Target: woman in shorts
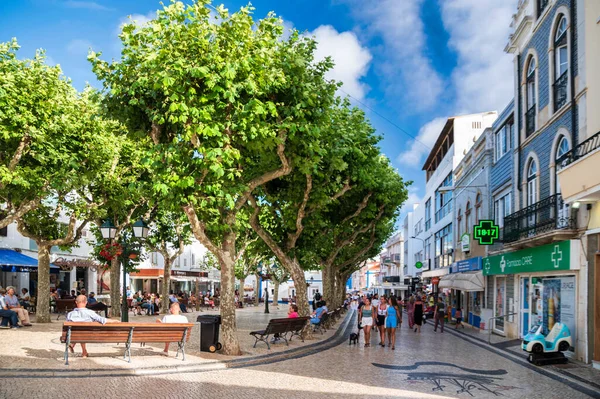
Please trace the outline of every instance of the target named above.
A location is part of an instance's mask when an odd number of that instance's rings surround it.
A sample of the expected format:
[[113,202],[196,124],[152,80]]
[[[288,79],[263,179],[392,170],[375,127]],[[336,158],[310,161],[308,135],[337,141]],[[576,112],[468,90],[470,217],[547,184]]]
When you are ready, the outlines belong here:
[[364,330],[365,347],[370,347],[370,338],[371,330],[374,324],[374,314],[376,311],[371,304],[370,299],[365,297],[363,301],[364,305],[359,309],[359,319],[362,326]]
[[384,296],[382,296],[377,307],[377,318],[376,322],[380,337],[380,346],[385,347],[385,321],[388,311],[388,307],[386,299]]

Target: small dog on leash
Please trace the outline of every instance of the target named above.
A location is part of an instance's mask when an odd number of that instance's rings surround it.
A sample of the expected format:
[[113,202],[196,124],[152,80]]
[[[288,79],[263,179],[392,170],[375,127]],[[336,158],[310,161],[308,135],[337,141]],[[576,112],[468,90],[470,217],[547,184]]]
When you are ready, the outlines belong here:
[[352,345],[353,343],[357,345],[358,344],[359,334],[360,330],[357,331],[359,332],[354,333],[354,332],[350,334],[349,339],[349,345]]

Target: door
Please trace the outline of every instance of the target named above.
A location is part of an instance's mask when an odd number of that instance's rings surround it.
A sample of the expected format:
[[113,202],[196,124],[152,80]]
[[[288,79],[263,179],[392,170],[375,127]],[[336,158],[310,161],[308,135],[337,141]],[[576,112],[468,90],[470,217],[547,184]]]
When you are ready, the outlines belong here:
[[520,338],[522,338],[528,333],[529,329],[529,300],[530,302],[529,293],[529,278],[521,278],[520,289],[520,307],[521,305],[520,313]]
[[494,295],[494,316],[498,318],[494,318],[494,330],[504,335],[505,325],[505,319],[500,317],[505,315],[506,301],[505,293],[506,293],[506,277],[496,277],[496,289]]

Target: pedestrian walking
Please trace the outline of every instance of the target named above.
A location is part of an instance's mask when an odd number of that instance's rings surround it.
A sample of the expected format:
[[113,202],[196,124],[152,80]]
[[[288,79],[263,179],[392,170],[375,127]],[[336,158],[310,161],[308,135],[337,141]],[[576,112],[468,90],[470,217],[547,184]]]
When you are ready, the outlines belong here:
[[411,295],[407,303],[408,325],[410,329],[414,329],[414,320],[415,296]]
[[438,332],[437,331],[438,324],[441,324],[441,333],[445,332],[444,331],[445,311],[446,305],[443,301],[441,295],[439,298],[438,296],[438,301],[435,305],[434,310],[434,315],[435,321],[434,328],[434,332]]
[[388,307],[386,298],[382,297],[377,308],[377,318],[376,322],[380,337],[380,341],[379,345],[385,348],[385,322],[388,311]]
[[385,322],[385,331],[387,331],[388,341],[388,346],[391,346],[392,350],[395,350],[395,346],[396,336],[395,337],[396,329],[402,324],[402,318],[400,310],[396,299],[393,295],[390,299],[390,305],[387,306],[387,316]]
[[363,300],[364,305],[359,309],[359,319],[362,326],[364,330],[365,342],[365,347],[370,347],[370,338],[371,330],[374,324],[374,319],[373,317],[375,312],[371,304],[370,299],[365,297]]
[[459,306],[459,308],[457,308],[455,314],[456,320],[456,324],[455,329],[457,329],[461,325],[464,330],[464,325],[462,322],[463,318],[462,317],[462,310]]
[[414,305],[414,322],[415,326],[414,331],[415,332],[421,333],[421,327],[423,319],[423,307],[424,305],[422,301],[420,296],[417,296]]

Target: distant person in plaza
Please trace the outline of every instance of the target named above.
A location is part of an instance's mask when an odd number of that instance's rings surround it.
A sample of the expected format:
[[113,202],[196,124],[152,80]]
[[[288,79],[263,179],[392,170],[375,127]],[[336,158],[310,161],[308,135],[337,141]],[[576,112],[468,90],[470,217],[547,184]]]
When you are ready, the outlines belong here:
[[313,301],[312,305],[313,307],[313,311],[315,311],[316,310],[318,306],[318,302],[322,299],[322,297],[318,290],[319,289],[317,289],[313,297]]
[[441,333],[445,332],[444,331],[445,313],[446,305],[443,300],[441,296],[439,296],[438,301],[435,306],[434,311],[435,324],[434,325],[434,332],[438,332],[437,331],[438,324],[441,324]]
[[369,298],[364,298],[363,301],[364,306],[359,309],[359,320],[364,330],[365,335],[365,347],[370,347],[370,338],[371,330],[375,323],[374,318],[375,313],[376,309],[374,309]]
[[17,315],[22,325],[28,327],[33,326],[30,322],[28,310],[24,309],[21,305],[17,296],[15,293],[15,288],[9,285],[6,290],[7,294],[4,298],[6,304],[9,309],[17,313]]
[[128,285],[126,288],[126,292],[127,298],[132,298],[132,292],[130,287]]
[[[379,299],[377,306],[373,305],[377,310],[377,316],[376,323],[379,333],[380,337],[380,341],[379,345],[385,348],[385,321],[388,314],[388,306],[386,298],[383,295],[380,301]],[[373,304],[375,301],[373,299]]]
[[30,296],[27,288],[22,288],[21,293],[20,302],[22,306],[26,309],[30,306],[30,302],[31,298]]
[[391,350],[395,350],[395,345],[396,337],[395,333],[397,328],[401,325],[402,321],[402,314],[395,296],[390,297],[390,304],[387,308],[387,316],[385,320],[385,331],[387,331],[388,341],[388,346],[391,346]]
[[415,299],[414,295],[411,295],[406,305],[408,317],[408,327],[411,329],[415,328],[414,327],[414,319],[415,321],[414,315]]
[[[0,317],[4,318],[0,324],[0,328],[7,329],[5,328],[22,328],[18,324],[18,317],[16,312],[9,309],[5,301],[5,296],[6,290],[0,287]],[[10,322],[11,326],[9,327],[8,324]]]
[[459,308],[457,308],[455,313],[456,323],[455,329],[457,329],[460,325],[464,330],[464,325],[462,322],[463,318],[462,317],[462,310],[459,306]]
[[[91,310],[86,307],[87,303],[87,297],[84,295],[80,295],[75,298],[76,308],[72,311],[67,314],[66,321],[73,322],[97,322],[102,324],[111,323],[118,323],[118,320],[113,320],[102,317],[92,310]],[[88,357],[87,347],[85,343],[81,343],[82,351],[82,357]],[[69,350],[74,353],[75,344],[69,345]]]
[[71,293],[70,294],[72,298],[76,298],[77,295],[75,290],[71,290]]
[[424,305],[419,295],[417,295],[414,305],[414,321],[415,327],[414,332],[422,333],[421,332],[421,327],[423,319],[423,309]]
[[299,317],[298,310],[298,306],[294,304],[293,304],[289,306],[288,314],[288,318],[297,318]]
[[[157,322],[162,323],[189,323],[187,317],[180,314],[181,308],[180,310],[180,305],[177,301],[170,304],[169,313],[171,313],[166,315],[161,319],[157,319]],[[168,356],[168,352],[170,343],[166,342],[163,353],[164,356]]]
[[[103,303],[97,301],[95,297],[95,293],[91,292],[89,295],[88,299],[87,308],[96,311],[104,311],[106,319],[108,316],[108,311],[109,307]],[[81,291],[81,295],[86,295],[86,291],[87,290],[83,289]]]

